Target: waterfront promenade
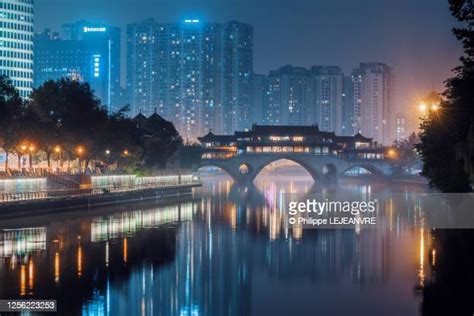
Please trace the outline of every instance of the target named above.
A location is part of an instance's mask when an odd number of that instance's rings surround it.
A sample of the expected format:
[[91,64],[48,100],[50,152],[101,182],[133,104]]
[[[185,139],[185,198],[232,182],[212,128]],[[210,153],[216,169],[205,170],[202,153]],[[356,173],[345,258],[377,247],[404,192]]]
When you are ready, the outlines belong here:
[[[88,206],[114,204],[120,202],[177,197],[191,194],[193,188],[201,185],[199,179],[190,174],[184,175],[174,175],[141,177],[133,175],[100,175],[84,177],[84,175],[65,177],[61,177],[63,183],[61,184],[58,176],[54,176],[31,178],[16,178],[0,179],[0,216],[16,213],[26,213],[46,211],[53,211]],[[73,179],[82,179],[83,183],[77,181]]]

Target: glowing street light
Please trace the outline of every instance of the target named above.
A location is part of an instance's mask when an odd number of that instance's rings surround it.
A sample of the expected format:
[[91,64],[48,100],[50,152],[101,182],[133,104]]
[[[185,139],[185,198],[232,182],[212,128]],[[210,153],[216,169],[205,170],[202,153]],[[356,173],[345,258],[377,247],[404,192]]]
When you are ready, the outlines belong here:
[[397,155],[397,151],[395,149],[391,148],[389,149],[388,149],[387,153],[387,157],[390,159],[396,159]]
[[61,147],[58,145],[54,147],[54,151],[57,155],[58,154],[61,152]]
[[427,105],[425,104],[427,103],[421,102],[420,101],[419,107],[418,105],[420,112],[425,113],[428,109]]
[[128,156],[129,154],[129,152],[126,148],[123,152],[124,157],[125,156]]
[[108,148],[105,152],[106,155],[110,155],[110,153],[111,153],[109,149]]
[[82,156],[82,155],[85,151],[84,147],[83,146],[79,146],[76,148],[76,152],[78,156]]

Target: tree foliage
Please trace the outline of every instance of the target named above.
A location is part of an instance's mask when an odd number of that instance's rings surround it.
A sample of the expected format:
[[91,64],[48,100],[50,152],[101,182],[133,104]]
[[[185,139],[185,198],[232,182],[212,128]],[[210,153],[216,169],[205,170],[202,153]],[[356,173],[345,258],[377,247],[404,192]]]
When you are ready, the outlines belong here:
[[24,107],[23,102],[18,92],[14,87],[11,81],[5,76],[0,76],[0,147],[6,152],[5,169],[8,169],[8,156],[16,151],[18,144],[17,140],[23,137],[23,131],[21,127],[23,124],[22,119],[24,111]]
[[450,0],[450,7],[452,14],[465,26],[461,28],[454,28],[453,33],[462,44],[465,53],[460,59],[461,65],[454,69],[454,76],[446,81],[446,89],[443,95],[445,99],[441,104],[441,109],[435,113],[430,113],[423,121],[421,127],[422,131],[420,137],[421,142],[417,147],[421,154],[424,165],[422,174],[428,178],[432,186],[446,192],[463,192],[470,191],[474,173],[474,119],[474,21],[474,3],[469,0]]
[[167,161],[177,150],[182,141],[173,124],[158,116],[153,120],[147,120],[145,125],[141,126],[134,120],[127,117],[128,107],[124,107],[116,113],[108,113],[96,97],[88,84],[68,79],[62,79],[55,81],[48,81],[31,93],[30,99],[24,102],[6,77],[0,77],[0,127],[2,132],[0,136],[0,146],[8,153],[14,152],[17,147],[23,142],[34,143],[36,147],[46,154],[49,167],[51,155],[56,154],[55,149],[60,148],[61,158],[70,160],[78,158],[87,166],[93,161],[109,164],[114,163],[124,169],[133,170],[140,168],[152,169],[165,166]]

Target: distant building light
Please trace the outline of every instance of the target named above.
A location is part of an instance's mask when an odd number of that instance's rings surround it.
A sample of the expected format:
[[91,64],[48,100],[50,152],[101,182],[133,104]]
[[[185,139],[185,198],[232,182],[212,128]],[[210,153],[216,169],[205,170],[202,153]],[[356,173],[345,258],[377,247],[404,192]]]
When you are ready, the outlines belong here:
[[93,32],[106,32],[107,28],[105,27],[84,27],[83,30],[84,33]]
[[199,20],[197,19],[187,19],[183,22],[188,23],[199,23]]

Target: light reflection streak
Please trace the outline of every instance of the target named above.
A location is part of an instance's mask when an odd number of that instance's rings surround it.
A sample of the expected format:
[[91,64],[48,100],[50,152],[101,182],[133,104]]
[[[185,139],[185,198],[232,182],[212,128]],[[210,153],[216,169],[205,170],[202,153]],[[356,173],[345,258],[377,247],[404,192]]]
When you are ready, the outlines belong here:
[[33,259],[30,259],[28,265],[28,287],[30,291],[31,294],[34,287],[34,285],[35,270],[34,266]]
[[146,228],[154,228],[164,224],[174,222],[186,220],[191,220],[193,213],[193,206],[191,203],[181,204],[180,207],[176,205],[153,209],[152,210],[128,212],[104,217],[98,217],[93,219],[91,225],[91,242],[97,242],[120,238],[124,236],[128,236],[133,235],[139,231]]
[[128,259],[128,241],[126,237],[123,240],[123,262],[126,263],[127,263]]
[[58,284],[59,284],[60,278],[60,256],[59,251],[57,251],[55,252],[54,263],[54,275],[55,283]]
[[424,233],[424,228],[420,228],[420,237],[419,256],[419,271],[418,275],[419,279],[419,286],[424,287],[425,278],[424,263],[425,248]]
[[83,256],[83,250],[80,244],[77,249],[77,276],[80,277],[82,276],[82,272]]
[[20,296],[22,296],[26,295],[26,267],[23,263],[20,268]]

